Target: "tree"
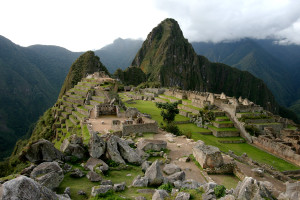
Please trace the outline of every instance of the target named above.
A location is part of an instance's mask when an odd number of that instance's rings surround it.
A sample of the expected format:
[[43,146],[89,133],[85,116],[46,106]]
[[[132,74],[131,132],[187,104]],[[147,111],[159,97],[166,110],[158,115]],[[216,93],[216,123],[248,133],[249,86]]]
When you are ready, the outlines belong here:
[[173,122],[175,118],[176,114],[180,113],[179,112],[179,109],[177,108],[178,104],[178,102],[170,103],[164,103],[156,102],[156,107],[160,108],[161,109],[162,109],[160,114],[163,118],[163,120],[169,124]]
[[204,109],[199,111],[199,115],[202,119],[202,125],[206,124],[205,123],[205,122],[209,122],[215,120],[215,116],[213,112],[209,110],[207,106],[206,106],[203,108]]

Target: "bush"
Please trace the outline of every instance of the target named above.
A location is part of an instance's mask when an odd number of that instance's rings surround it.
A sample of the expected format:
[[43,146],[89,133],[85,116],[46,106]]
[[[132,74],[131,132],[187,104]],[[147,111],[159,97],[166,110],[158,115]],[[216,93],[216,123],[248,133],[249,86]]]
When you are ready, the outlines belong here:
[[245,129],[251,136],[258,136],[260,131],[259,130],[259,129],[252,125],[247,125],[246,124]]
[[221,198],[221,197],[225,196],[226,193],[225,192],[226,189],[225,186],[221,185],[217,185],[214,189],[214,192],[217,198]]
[[119,163],[116,162],[110,159],[110,160],[107,161],[108,166],[111,167],[115,167],[119,166]]
[[166,183],[168,184],[164,184],[158,187],[158,189],[165,190],[169,192],[171,192],[173,188],[173,185],[170,183]]
[[170,123],[168,124],[164,127],[165,132],[166,131],[172,133],[177,136],[183,135],[182,134],[180,130],[177,125],[173,124],[175,123]]
[[192,137],[192,133],[190,129],[184,129],[182,132],[182,134],[186,136],[187,138],[191,138]]

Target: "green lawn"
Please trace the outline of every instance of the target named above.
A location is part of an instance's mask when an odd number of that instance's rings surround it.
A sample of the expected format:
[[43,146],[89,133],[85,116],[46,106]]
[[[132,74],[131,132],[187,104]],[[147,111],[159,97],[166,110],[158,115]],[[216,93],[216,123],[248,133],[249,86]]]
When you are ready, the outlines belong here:
[[217,131],[238,131],[238,129],[234,128],[235,127],[229,128],[218,128],[214,126],[210,125],[207,125],[208,127],[213,129]]
[[226,116],[222,116],[220,117],[216,117],[216,119],[228,119],[228,120],[230,119]]

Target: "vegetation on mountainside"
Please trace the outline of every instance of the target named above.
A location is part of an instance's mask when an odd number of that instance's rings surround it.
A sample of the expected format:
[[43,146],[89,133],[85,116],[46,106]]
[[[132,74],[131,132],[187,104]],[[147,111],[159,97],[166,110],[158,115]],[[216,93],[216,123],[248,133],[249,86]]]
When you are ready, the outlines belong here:
[[87,51],[87,52],[83,54],[73,63],[65,80],[62,86],[59,96],[60,99],[65,93],[65,92],[74,87],[82,78],[86,77],[87,74],[91,74],[98,71],[103,71],[107,73],[105,74],[109,74],[109,73],[105,66],[100,62],[100,58],[99,57],[95,55],[93,51]]
[[115,73],[114,72],[114,77],[120,80],[123,84],[128,85],[135,85],[135,86],[141,83],[146,81],[146,76],[144,72],[139,68],[135,67],[130,67],[123,71],[121,69],[117,69]]

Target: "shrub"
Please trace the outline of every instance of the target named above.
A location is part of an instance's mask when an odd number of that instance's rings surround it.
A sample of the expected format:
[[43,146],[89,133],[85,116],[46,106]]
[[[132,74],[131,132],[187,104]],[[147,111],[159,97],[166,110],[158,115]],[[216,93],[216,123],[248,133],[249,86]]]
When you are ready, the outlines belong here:
[[110,160],[107,161],[108,166],[111,167],[115,167],[119,166],[119,163],[116,162],[110,159]]
[[259,134],[259,129],[252,125],[247,125],[246,124],[245,129],[250,135],[254,136],[258,136]]
[[173,123],[170,123],[168,124],[164,127],[165,131],[172,133],[175,135],[179,136],[182,135],[182,134],[178,126]]
[[166,183],[168,184],[164,184],[158,187],[158,189],[165,190],[169,192],[171,192],[173,188],[173,185],[170,183]]
[[214,189],[214,192],[217,198],[221,198],[221,197],[225,196],[226,193],[225,192],[226,189],[225,186],[221,185],[217,185]]
[[191,138],[192,137],[192,133],[190,129],[184,129],[182,132],[182,134],[186,136],[187,138]]

